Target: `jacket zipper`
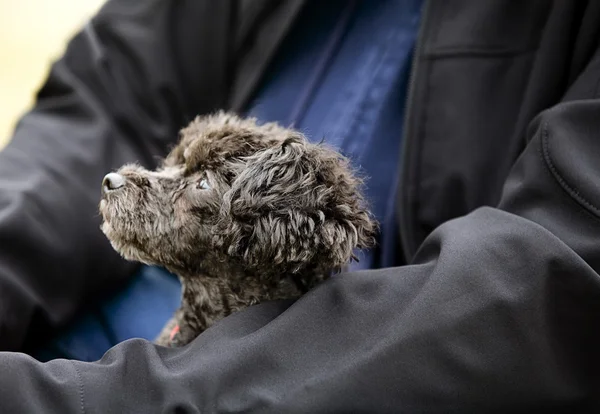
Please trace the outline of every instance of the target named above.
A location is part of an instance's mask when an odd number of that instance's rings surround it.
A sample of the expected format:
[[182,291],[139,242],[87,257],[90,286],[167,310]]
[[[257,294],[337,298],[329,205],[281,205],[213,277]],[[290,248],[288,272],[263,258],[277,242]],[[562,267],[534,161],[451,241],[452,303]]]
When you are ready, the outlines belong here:
[[408,90],[405,107],[403,135],[400,174],[398,194],[398,203],[399,209],[398,213],[399,223],[400,239],[405,261],[409,264],[418,247],[415,244],[416,237],[414,227],[415,223],[414,212],[412,208],[414,205],[413,198],[410,194],[408,184],[410,180],[415,180],[411,177],[412,171],[412,166],[411,161],[418,155],[410,153],[413,151],[416,138],[413,136],[411,142],[411,134],[414,135],[413,131],[416,121],[411,118],[413,110],[413,102],[415,99],[415,86],[418,75],[419,67],[419,62],[422,52],[425,35],[429,17],[430,1],[424,0],[421,12],[421,20],[414,51],[409,75]]

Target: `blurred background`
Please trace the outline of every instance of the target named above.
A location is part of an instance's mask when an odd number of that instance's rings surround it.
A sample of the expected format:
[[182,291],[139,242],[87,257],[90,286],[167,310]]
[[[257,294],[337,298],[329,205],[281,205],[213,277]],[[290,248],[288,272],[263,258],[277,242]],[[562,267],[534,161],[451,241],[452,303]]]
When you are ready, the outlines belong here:
[[0,0],[0,149],[11,136],[16,120],[32,105],[35,93],[45,78],[52,61],[61,55],[69,38],[99,9],[104,0]]

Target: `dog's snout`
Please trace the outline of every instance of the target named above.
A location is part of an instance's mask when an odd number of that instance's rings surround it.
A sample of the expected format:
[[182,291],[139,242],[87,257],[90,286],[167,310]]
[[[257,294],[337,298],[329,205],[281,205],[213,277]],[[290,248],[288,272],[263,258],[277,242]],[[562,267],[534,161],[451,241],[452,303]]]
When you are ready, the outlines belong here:
[[108,173],[104,178],[102,182],[102,189],[105,193],[119,189],[125,185],[125,179],[122,175],[115,173]]

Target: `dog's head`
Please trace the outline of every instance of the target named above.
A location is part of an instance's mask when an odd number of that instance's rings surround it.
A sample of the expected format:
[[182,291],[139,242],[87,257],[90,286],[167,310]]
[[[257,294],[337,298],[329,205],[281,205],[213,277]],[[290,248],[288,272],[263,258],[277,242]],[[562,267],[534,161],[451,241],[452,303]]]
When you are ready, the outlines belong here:
[[265,275],[337,270],[352,259],[353,249],[371,247],[376,226],[366,208],[359,189],[361,182],[353,175],[347,159],[327,147],[310,143],[298,132],[273,124],[257,125],[253,119],[241,119],[232,115],[219,114],[197,119],[181,132],[181,140],[155,172],[133,165],[127,165],[105,177],[100,211],[104,220],[102,229],[116,250],[128,259],[165,266],[179,273],[192,274],[226,261],[236,263],[246,270]]

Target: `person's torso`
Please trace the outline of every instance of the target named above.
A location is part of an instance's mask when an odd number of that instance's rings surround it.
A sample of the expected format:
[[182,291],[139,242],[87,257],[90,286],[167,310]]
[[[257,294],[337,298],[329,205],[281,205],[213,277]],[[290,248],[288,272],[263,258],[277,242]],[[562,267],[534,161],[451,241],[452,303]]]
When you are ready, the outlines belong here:
[[[495,205],[500,197],[504,181],[512,165],[525,146],[527,126],[538,113],[558,103],[574,80],[589,61],[597,45],[600,8],[593,2],[572,2],[485,0],[475,2],[466,0],[444,1],[425,1],[406,109],[398,200],[399,232],[405,257],[409,260],[423,240],[434,228],[448,220],[464,215],[483,205]],[[233,88],[230,102],[233,109],[242,110],[250,95],[245,100],[240,88]],[[245,59],[262,59],[267,64],[277,48],[268,53],[252,48],[245,53]],[[237,84],[244,84],[243,79],[253,79],[248,71],[238,70]],[[257,74],[264,74],[267,65],[254,64]]]
[[262,122],[276,121],[283,125],[292,125],[304,133],[312,142],[321,142],[336,149],[349,158],[353,167],[365,180],[363,191],[372,212],[380,225],[376,248],[356,253],[361,261],[351,263],[350,270],[393,266],[398,264],[398,245],[395,197],[398,184],[401,137],[408,76],[414,44],[418,28],[421,0],[397,2],[392,0],[357,1],[336,0],[328,2],[310,2],[305,8],[268,69],[246,113]]

